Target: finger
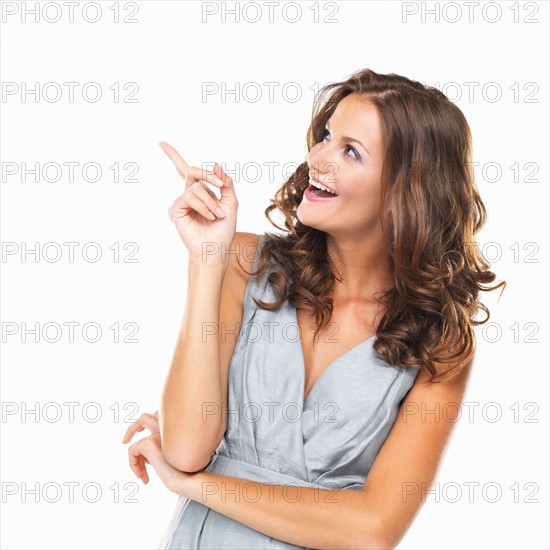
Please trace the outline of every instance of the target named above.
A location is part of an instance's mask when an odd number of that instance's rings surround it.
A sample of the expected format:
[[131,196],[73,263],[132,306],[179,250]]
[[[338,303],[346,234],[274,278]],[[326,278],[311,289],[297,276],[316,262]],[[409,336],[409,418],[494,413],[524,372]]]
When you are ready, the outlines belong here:
[[138,421],[141,425],[148,429],[151,433],[155,433],[160,432],[160,429],[158,419],[152,415],[147,413],[143,413],[139,418]]
[[221,194],[220,200],[224,203],[228,203],[228,199],[233,202],[236,198],[233,180],[223,169],[217,162],[214,167],[214,171],[220,178],[224,183],[220,188]]
[[148,472],[147,473],[146,463],[148,463],[147,459],[145,457],[141,456],[141,462],[142,474],[141,478],[144,484],[148,483],[149,479]]
[[182,177],[187,178],[187,174],[189,169],[189,165],[177,151],[172,146],[165,142],[160,142],[159,144],[167,156],[171,159],[175,166],[178,172]]
[[126,443],[130,441],[137,431],[138,433],[144,429],[144,426],[137,421],[130,425],[127,430],[122,441],[122,443]]
[[216,216],[200,198],[196,196],[196,195],[191,187],[185,194],[187,195],[186,199],[189,206],[194,210],[210,221],[214,221],[216,218]]
[[209,172],[200,168],[190,166],[176,150],[176,149],[165,142],[160,142],[159,144],[163,150],[173,162],[179,174],[185,179],[188,184],[193,182],[187,181],[190,174],[193,179],[206,181],[220,187],[224,184],[213,171]]
[[[198,184],[191,187],[190,190],[208,207],[209,211],[217,217],[221,218],[226,217],[220,202],[213,192],[208,189],[204,184],[198,182]],[[217,211],[218,207],[222,211],[220,212]]]
[[191,166],[188,171],[189,175],[193,178],[198,181],[205,181],[213,184],[220,188],[223,186],[224,182],[214,171],[208,171],[204,169],[199,167]]
[[160,428],[159,426],[158,419],[152,415],[146,414],[148,413],[143,413],[137,421],[128,427],[127,431],[121,443],[126,443],[130,441],[135,434],[135,433],[143,431],[143,429],[147,428],[153,433],[160,432]]
[[148,483],[149,479],[149,475],[147,471],[147,466],[144,465],[149,462],[142,454],[139,458],[140,465],[141,471],[141,481],[143,481],[143,483]]
[[140,440],[129,447],[128,450],[129,463],[130,467],[134,473],[139,479],[143,476],[141,463],[139,457],[141,456],[140,447],[143,440]]
[[215,200],[217,201],[218,199],[217,195],[208,187],[207,186],[203,186],[204,189],[209,195],[211,197]]
[[[189,188],[180,196],[175,200],[172,206],[169,210],[169,216],[172,222],[176,222],[181,217],[181,210],[192,210],[200,214],[205,218],[211,221],[216,219],[215,215],[207,207],[193,192],[193,188]],[[204,185],[199,182],[195,182],[196,185]],[[189,215],[188,211],[185,215]]]

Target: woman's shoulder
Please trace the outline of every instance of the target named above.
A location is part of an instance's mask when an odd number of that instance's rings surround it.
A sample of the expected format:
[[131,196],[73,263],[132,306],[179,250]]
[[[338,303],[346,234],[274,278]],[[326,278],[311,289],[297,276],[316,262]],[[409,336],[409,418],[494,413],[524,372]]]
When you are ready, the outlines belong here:
[[[232,246],[230,251],[226,251],[229,258],[233,258],[234,262],[242,267],[236,270],[243,279],[248,279],[248,272],[251,271],[262,235],[249,232],[236,232],[233,241]],[[238,262],[234,260],[238,259]]]

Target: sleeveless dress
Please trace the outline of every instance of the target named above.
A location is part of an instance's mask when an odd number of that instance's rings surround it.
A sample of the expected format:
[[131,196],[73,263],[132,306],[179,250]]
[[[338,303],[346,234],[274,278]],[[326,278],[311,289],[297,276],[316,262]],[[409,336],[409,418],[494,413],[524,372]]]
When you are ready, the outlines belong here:
[[[295,307],[286,300],[280,308],[270,311],[259,308],[253,303],[252,296],[270,302],[276,297],[266,278],[273,262],[260,279],[250,275],[245,292],[241,328],[228,372],[228,408],[226,432],[205,470],[209,472],[265,483],[288,485],[288,499],[295,498],[298,486],[332,489],[362,489],[368,473],[397,416],[401,402],[414,383],[420,369],[391,366],[377,355],[373,348],[374,336],[343,353],[324,370],[304,402],[304,361]],[[160,549],[305,549],[268,536],[220,513],[199,502],[180,496],[172,518],[161,542]],[[266,233],[260,236],[252,268],[254,273]],[[256,498],[256,491],[245,492],[243,480],[238,493],[243,498]],[[234,501],[235,496],[229,493],[228,501]]]

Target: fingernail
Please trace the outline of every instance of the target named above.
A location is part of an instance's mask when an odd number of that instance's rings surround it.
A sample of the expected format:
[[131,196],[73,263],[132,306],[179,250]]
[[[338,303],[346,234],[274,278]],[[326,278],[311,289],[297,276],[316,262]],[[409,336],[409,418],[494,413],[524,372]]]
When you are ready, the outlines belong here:
[[220,177],[216,176],[215,177],[217,182],[221,185],[225,184],[224,183],[222,179]]
[[215,210],[216,214],[221,217],[225,217],[225,213],[223,211],[220,207],[217,207]]

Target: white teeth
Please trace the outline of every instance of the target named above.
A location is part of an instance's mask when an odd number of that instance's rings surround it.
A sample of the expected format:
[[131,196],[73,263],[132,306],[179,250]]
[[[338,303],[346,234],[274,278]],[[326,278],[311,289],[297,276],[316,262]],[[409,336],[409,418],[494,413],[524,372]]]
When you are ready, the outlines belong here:
[[338,194],[313,180],[313,179],[310,178],[310,182],[313,186],[322,190],[324,190],[333,194],[336,196],[338,195]]

